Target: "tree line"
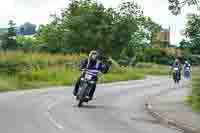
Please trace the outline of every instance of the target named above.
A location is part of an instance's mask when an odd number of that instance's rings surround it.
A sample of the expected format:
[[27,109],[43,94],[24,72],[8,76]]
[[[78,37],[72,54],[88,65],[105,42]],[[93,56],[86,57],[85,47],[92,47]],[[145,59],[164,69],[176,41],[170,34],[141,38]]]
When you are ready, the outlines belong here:
[[50,24],[40,26],[38,31],[36,35],[36,38],[45,44],[45,48],[53,52],[58,52],[62,51],[70,53],[84,53],[89,51],[93,49],[99,49],[104,53],[109,55],[115,58],[119,58],[121,54],[125,53],[129,56],[133,56],[136,52],[136,50],[150,45],[152,33],[160,30],[161,26],[155,22],[150,18],[143,15],[143,12],[138,4],[134,2],[129,2],[121,3],[117,9],[110,8],[106,8],[100,3],[90,0],[72,0],[67,8],[63,9],[61,15],[51,15],[52,21]]
[[[10,26],[8,34],[4,37],[3,45],[2,46],[4,50],[11,50],[18,49],[29,52],[30,51],[48,52],[55,53],[87,53],[91,50],[99,50],[107,56],[110,56],[123,64],[133,64],[137,61],[147,61],[167,64],[173,60],[176,55],[169,55],[165,50],[157,48],[152,49],[152,43],[153,33],[159,32],[162,28],[160,25],[153,21],[150,17],[144,16],[143,12],[140,6],[133,1],[131,2],[123,2],[116,8],[105,8],[104,5],[93,0],[71,0],[69,4],[66,8],[62,9],[61,14],[55,14],[49,15],[52,21],[48,24],[44,25],[40,25],[36,33],[33,38],[25,38],[22,36],[18,36],[16,38],[12,38],[16,36],[15,25],[13,21],[8,22]],[[185,51],[188,51],[194,53],[199,53],[198,35],[200,31],[193,31],[199,29],[199,19],[197,15],[191,15],[188,19],[188,23],[185,31],[185,35],[190,38],[190,41],[183,40],[180,47]],[[180,6],[180,0],[169,0],[169,9],[171,11]],[[25,25],[20,27],[21,31],[25,32]],[[185,1],[189,2],[190,0]]]

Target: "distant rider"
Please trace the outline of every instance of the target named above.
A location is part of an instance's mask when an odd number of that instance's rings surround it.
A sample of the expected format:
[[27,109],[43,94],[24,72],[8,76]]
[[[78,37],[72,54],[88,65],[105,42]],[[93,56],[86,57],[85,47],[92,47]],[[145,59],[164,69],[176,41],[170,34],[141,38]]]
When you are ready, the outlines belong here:
[[178,76],[181,81],[181,76],[182,66],[179,59],[178,58],[174,60],[176,61],[173,63],[171,68],[173,72],[173,70],[174,68],[178,68],[178,73],[179,75]]
[[184,66],[184,77],[189,78],[190,76],[191,71],[192,71],[190,63],[187,61],[185,61]]
[[184,65],[184,69],[185,71],[188,67],[189,68],[191,72],[191,64],[187,61],[185,61]]

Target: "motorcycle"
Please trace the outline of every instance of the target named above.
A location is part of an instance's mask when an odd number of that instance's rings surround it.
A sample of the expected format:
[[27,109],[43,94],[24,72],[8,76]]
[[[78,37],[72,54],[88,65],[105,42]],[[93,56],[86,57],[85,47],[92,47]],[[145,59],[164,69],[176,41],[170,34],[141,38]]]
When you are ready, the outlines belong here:
[[186,67],[184,70],[184,77],[186,78],[190,78],[191,74],[190,76],[191,69],[190,71],[190,67]]
[[178,84],[180,80],[180,72],[178,67],[174,67],[173,70],[173,79],[176,85],[176,82]]
[[89,94],[93,85],[96,84],[96,80],[95,80],[98,74],[101,73],[100,71],[96,70],[83,70],[83,76],[81,78],[79,91],[78,91],[76,99],[78,100],[78,107],[82,107],[83,103],[85,102],[89,102]]

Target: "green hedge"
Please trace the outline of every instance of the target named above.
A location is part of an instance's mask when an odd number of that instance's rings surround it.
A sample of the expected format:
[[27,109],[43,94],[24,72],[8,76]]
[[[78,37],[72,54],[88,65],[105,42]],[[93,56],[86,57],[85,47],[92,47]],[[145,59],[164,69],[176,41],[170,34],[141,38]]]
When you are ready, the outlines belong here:
[[[168,53],[167,50],[159,48],[147,48],[146,50],[145,48],[143,55],[140,53],[138,61],[141,61],[154,63],[158,64],[169,65],[173,63],[175,58],[175,55],[171,54]],[[143,56],[144,58],[141,57]]]
[[200,65],[200,56],[197,56],[191,55],[186,59],[190,61],[189,62],[193,65]]

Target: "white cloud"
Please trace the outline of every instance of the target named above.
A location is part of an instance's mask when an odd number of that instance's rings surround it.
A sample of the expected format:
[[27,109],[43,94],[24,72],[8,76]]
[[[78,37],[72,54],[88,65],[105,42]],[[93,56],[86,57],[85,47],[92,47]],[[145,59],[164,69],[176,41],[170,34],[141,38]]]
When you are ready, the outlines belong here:
[[63,8],[67,6],[68,0],[26,0],[6,0],[3,5],[2,3],[0,6],[0,27],[7,27],[7,24],[10,19],[14,20],[17,24],[18,25],[19,25],[27,21],[31,21],[32,23],[39,24],[48,23],[50,13],[51,14],[57,12],[59,12],[61,8]]
[[[5,3],[0,5],[0,27],[5,27],[10,19],[12,19],[19,25],[25,22],[26,21],[31,21],[32,23],[39,24],[48,23],[50,13],[59,12],[61,8],[62,8],[66,7],[69,0],[7,0],[3,2]],[[185,28],[184,27],[186,21],[185,19],[186,15],[190,10],[191,12],[191,8],[185,8],[180,16],[173,16],[168,10],[168,0],[134,0],[139,3],[144,11],[145,16],[150,16],[153,20],[161,24],[166,28],[171,27],[172,34],[171,35],[171,40],[174,44],[180,41],[182,37],[180,34],[180,31]],[[101,2],[107,7],[117,7],[118,4],[122,2],[129,1],[131,0],[96,0]],[[193,12],[196,10],[192,10]]]
[[[45,7],[46,5],[50,5],[55,4],[55,0],[13,0],[14,5],[18,6],[16,7],[25,8],[23,7],[30,8],[36,8],[36,9],[41,7]],[[60,0],[56,1],[56,2],[60,2],[58,1]]]

